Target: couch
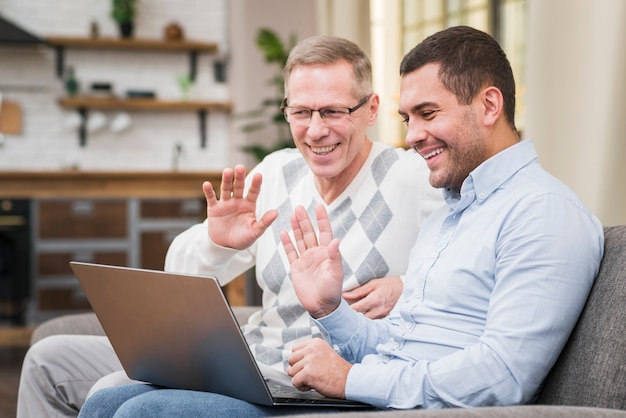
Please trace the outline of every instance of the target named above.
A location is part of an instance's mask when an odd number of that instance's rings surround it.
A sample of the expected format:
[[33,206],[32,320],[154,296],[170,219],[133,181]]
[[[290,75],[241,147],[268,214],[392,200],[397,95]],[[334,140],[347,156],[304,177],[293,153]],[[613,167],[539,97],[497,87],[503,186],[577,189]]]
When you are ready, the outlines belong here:
[[[548,418],[565,417],[626,417],[626,225],[605,227],[605,253],[597,276],[586,304],[575,328],[557,362],[546,378],[542,391],[536,404],[505,407],[485,407],[469,409],[373,411],[344,412],[340,414],[314,414],[307,417],[362,416],[369,418],[447,418],[544,417]],[[51,334],[72,333],[103,334],[103,330],[93,313],[68,315],[52,319],[39,325],[33,332],[31,343]],[[235,307],[234,311],[240,323],[244,323],[256,307]]]

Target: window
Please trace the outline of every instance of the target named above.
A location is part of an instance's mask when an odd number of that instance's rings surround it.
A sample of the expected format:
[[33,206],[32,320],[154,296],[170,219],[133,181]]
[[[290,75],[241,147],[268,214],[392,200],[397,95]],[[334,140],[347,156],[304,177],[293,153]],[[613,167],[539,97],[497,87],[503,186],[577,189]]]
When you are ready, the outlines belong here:
[[516,126],[523,130],[525,113],[524,108],[525,79],[524,74],[525,34],[527,0],[370,0],[372,45],[372,58],[374,70],[374,90],[381,95],[381,110],[379,115],[377,140],[395,145],[404,145],[405,128],[397,114],[399,94],[398,67],[403,55],[424,38],[446,27],[458,25],[468,25],[492,34],[501,44],[511,63],[517,84]]

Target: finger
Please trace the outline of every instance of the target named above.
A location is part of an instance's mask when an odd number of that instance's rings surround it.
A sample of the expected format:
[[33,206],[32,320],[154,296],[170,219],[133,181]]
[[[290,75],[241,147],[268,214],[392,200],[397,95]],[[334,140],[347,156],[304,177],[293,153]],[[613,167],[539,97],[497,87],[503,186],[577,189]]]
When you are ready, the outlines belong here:
[[234,174],[233,169],[227,168],[222,171],[222,180],[220,188],[220,200],[227,200],[231,198],[233,187]]
[[217,204],[217,199],[212,185],[209,181],[205,181],[202,185],[203,193],[204,193],[208,208],[209,207],[211,207]]
[[331,225],[328,216],[327,212],[324,206],[320,204],[321,205],[316,206],[315,210],[319,231],[319,241],[320,245],[327,245],[331,242],[333,238]]
[[349,306],[355,311],[361,313],[366,314],[370,311],[370,307],[368,303],[364,302],[363,303],[363,299],[353,303]]
[[281,241],[286,254],[288,260],[291,265],[298,259],[298,253],[291,239],[286,231],[281,231],[280,236]]
[[370,319],[377,319],[384,318],[388,313],[387,311],[380,307],[376,307],[376,308],[369,310],[366,312],[364,312],[364,316],[365,316]]
[[[301,253],[306,249],[315,247],[318,245],[317,236],[314,228],[306,211],[303,206],[297,206],[294,213],[296,217],[301,233],[302,243],[297,242],[298,244],[298,248]],[[302,249],[299,247],[303,245]]]
[[357,301],[364,298],[374,290],[372,283],[374,281],[370,281],[362,285],[350,290],[343,292],[342,296],[347,300]]
[[261,173],[255,173],[252,177],[251,183],[247,193],[246,199],[251,202],[255,203],[257,200],[260,192],[262,181],[262,177]]
[[278,212],[276,209],[273,209],[269,210],[258,220],[257,224],[260,229],[260,234],[259,235],[263,233],[277,218],[278,216]]
[[290,222],[295,243],[293,247],[297,249],[298,254],[300,254],[306,250],[303,239],[302,232],[300,225],[294,212],[290,216]]
[[340,239],[336,238],[329,243],[328,248],[328,254],[330,259],[333,260],[339,259],[341,256],[339,249]]
[[242,198],[243,196],[245,185],[245,179],[246,171],[244,166],[240,164],[235,166],[234,174],[233,187],[233,192],[232,194],[234,198]]

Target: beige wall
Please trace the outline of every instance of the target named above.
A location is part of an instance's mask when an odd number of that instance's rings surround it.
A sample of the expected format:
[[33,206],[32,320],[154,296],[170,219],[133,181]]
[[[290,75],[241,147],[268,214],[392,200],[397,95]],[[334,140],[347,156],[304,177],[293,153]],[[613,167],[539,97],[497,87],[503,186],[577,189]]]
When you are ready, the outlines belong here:
[[605,225],[626,223],[626,111],[626,12],[626,2],[622,0],[605,0],[598,2],[583,0],[530,0],[527,76],[527,134],[535,143],[542,165],[574,190]]
[[[230,14],[231,28],[230,39],[229,72],[232,99],[236,106],[235,115],[257,108],[263,98],[274,97],[274,90],[266,85],[276,70],[264,62],[263,57],[256,47],[255,40],[257,32],[260,28],[272,28],[286,41],[294,33],[299,41],[317,33],[315,0],[284,1],[280,0],[230,0]],[[273,127],[251,134],[241,132],[241,124],[235,123],[232,129],[232,144],[230,161],[234,163],[244,163],[250,168],[256,163],[249,155],[241,152],[241,146],[256,142],[269,143],[276,138],[276,132]]]

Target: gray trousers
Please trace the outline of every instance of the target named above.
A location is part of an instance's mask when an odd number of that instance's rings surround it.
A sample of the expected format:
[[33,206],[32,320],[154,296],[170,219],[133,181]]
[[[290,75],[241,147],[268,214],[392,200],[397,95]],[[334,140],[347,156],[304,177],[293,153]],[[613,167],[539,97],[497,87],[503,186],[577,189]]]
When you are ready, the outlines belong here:
[[100,378],[123,369],[107,337],[88,335],[54,335],[42,339],[30,347],[24,359],[19,386],[17,409],[17,418],[66,417],[76,417],[85,400],[90,389]]

